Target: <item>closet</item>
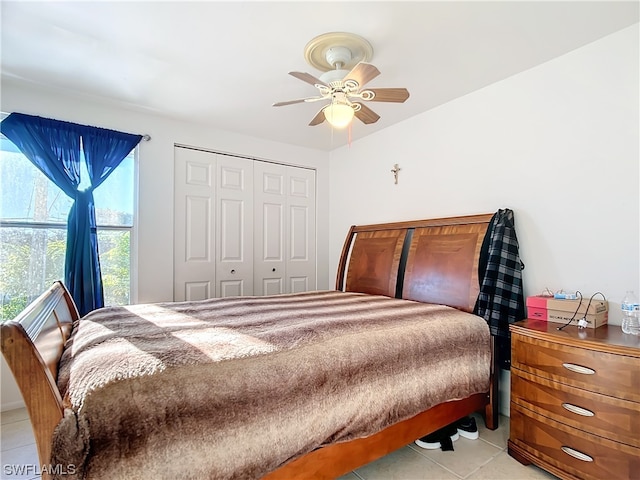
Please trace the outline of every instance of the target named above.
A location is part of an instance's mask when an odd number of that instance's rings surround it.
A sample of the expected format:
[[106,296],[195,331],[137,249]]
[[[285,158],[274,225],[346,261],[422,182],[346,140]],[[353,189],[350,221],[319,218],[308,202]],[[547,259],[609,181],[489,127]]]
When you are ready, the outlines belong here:
[[195,300],[217,297],[290,293],[316,289],[315,170],[184,147],[175,146],[174,209],[174,301]]

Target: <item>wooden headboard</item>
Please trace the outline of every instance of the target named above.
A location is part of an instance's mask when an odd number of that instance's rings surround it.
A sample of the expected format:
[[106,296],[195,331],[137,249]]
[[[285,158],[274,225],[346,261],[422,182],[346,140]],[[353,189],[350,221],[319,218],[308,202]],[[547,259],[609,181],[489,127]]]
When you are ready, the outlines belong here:
[[336,289],[340,290],[382,295],[430,303],[445,304],[467,312],[472,312],[479,292],[478,265],[481,246],[493,214],[476,215],[359,226],[352,226],[345,241],[337,272]]

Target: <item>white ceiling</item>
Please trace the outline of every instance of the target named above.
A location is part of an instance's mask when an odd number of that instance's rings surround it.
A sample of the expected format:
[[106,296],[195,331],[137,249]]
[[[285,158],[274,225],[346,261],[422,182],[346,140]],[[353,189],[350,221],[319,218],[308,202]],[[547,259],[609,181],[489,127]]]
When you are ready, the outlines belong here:
[[291,70],[321,75],[305,62],[303,48],[314,36],[335,31],[355,33],[367,39],[373,47],[372,62],[382,73],[367,85],[371,87],[406,87],[412,96],[403,104],[367,103],[382,118],[371,126],[355,121],[350,135],[355,140],[563,54],[639,21],[639,2],[470,1],[380,2],[250,2],[180,1],[44,2],[1,0],[2,82],[19,81],[115,103],[124,107],[208,125],[233,132],[327,151],[348,143],[346,131],[332,131],[326,122],[313,128],[307,125],[322,105],[306,103],[274,108],[271,103],[316,95],[316,88],[287,74]]

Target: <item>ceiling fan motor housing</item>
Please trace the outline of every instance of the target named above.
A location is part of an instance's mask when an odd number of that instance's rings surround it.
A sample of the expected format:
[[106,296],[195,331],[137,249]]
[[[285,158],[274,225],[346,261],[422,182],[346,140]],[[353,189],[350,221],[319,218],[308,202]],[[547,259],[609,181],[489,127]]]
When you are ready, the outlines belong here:
[[320,80],[329,85],[335,88],[335,82],[342,82],[343,78],[350,72],[347,70],[337,69],[335,70],[331,70],[324,73],[319,77]]
[[337,69],[343,67],[349,63],[352,59],[352,55],[351,51],[347,48],[342,46],[333,46],[326,50],[325,57],[328,63]]

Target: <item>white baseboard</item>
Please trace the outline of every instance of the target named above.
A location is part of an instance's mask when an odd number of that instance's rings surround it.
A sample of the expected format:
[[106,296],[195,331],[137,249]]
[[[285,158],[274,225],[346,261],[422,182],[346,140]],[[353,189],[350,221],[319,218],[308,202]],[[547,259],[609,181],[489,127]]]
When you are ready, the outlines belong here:
[[0,406],[0,412],[3,412],[20,408],[24,408],[25,406],[24,402],[22,401],[16,401],[12,402],[4,403]]

